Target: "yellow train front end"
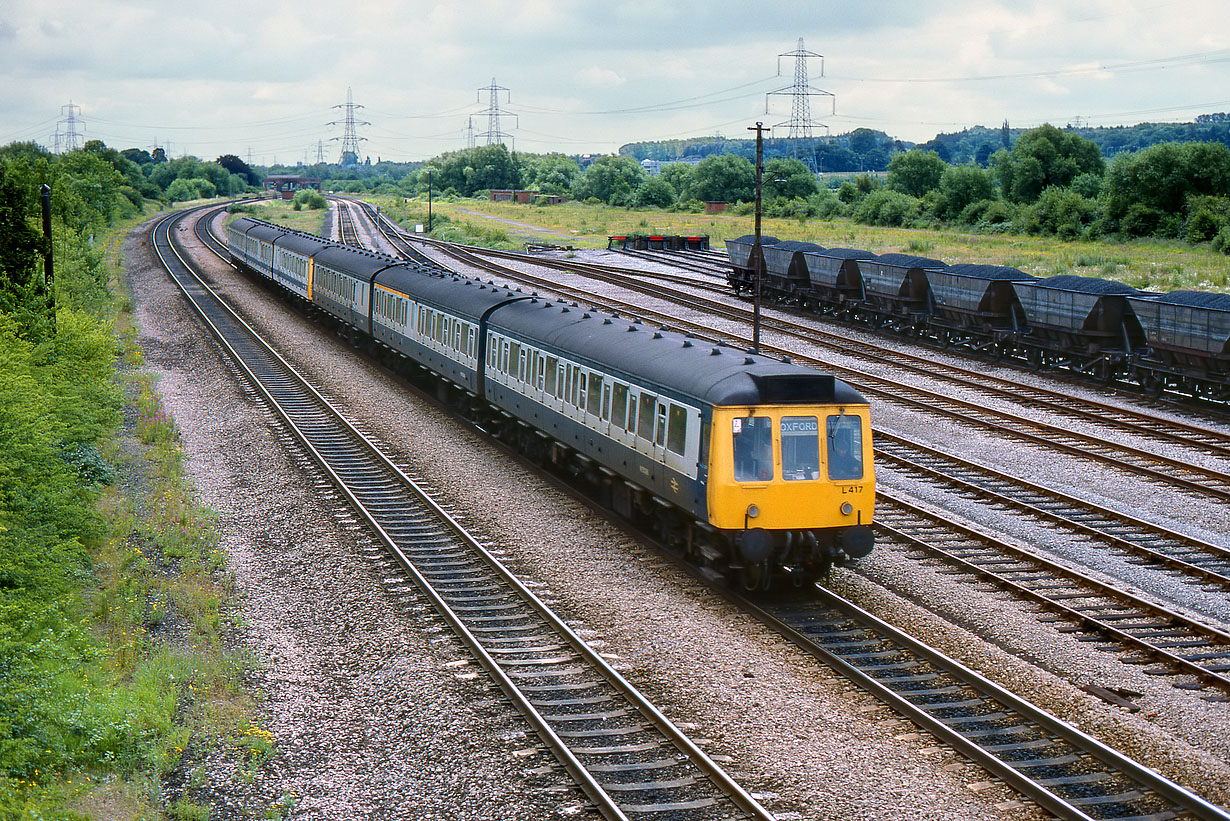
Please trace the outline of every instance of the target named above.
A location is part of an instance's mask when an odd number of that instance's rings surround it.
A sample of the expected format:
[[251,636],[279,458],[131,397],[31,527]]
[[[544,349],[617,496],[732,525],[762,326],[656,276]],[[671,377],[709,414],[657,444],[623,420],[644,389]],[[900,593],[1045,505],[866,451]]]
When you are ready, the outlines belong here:
[[875,539],[871,527],[876,496],[869,406],[862,403],[818,405],[789,404],[714,408],[710,430],[708,489],[709,524],[730,539],[732,568],[747,588],[768,588],[780,572],[794,577],[796,584],[814,580],[835,564],[845,564],[868,555]]

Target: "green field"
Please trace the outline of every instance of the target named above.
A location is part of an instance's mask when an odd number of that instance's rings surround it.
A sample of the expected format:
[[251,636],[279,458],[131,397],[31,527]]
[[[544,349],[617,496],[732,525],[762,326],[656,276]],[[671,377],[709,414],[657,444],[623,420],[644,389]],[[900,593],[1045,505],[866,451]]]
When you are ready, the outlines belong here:
[[[1179,241],[1142,239],[1121,243],[1059,240],[1055,238],[875,227],[839,220],[764,219],[761,232],[779,239],[811,241],[826,247],[854,247],[878,253],[901,252],[940,259],[949,263],[976,263],[1014,266],[1037,276],[1075,274],[1115,279],[1136,287],[1161,290],[1190,289],[1230,292],[1230,256]],[[726,239],[753,233],[752,216],[691,214],[574,203],[552,206],[537,206],[476,200],[433,201],[433,213],[446,215],[454,225],[472,225],[474,236],[498,227],[507,237],[509,246],[518,247],[527,242],[545,242],[582,248],[605,248],[608,235],[642,233],[710,235],[713,248],[721,249]],[[369,197],[391,215],[399,216],[407,207],[400,198]],[[426,209],[422,199],[409,202],[408,212],[412,220]]]

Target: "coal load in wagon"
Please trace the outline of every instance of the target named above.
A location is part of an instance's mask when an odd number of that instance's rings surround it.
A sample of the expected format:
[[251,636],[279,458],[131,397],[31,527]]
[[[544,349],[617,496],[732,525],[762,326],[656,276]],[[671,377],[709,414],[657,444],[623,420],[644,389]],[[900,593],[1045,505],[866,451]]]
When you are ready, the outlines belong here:
[[859,260],[858,264],[865,298],[884,313],[899,315],[929,313],[930,301],[927,271],[945,268],[947,263],[934,259],[890,252],[870,260]]
[[1034,339],[1052,348],[1084,356],[1095,355],[1104,351],[1131,351],[1145,346],[1145,336],[1139,321],[1128,303],[1128,297],[1147,297],[1135,288],[1115,281],[1072,275],[1061,275],[1032,281],[1025,280],[1012,282]]
[[1212,369],[1222,373],[1230,368],[1230,295],[1195,291],[1177,291],[1155,297],[1149,296],[1128,297],[1130,302],[1145,331],[1151,350],[1161,359],[1179,364],[1184,363],[1195,365],[1197,370]]
[[848,301],[861,299],[863,295],[861,276],[858,265],[860,260],[873,260],[878,255],[862,249],[840,248],[829,248],[822,251],[804,251],[803,256],[806,264],[812,291],[823,304],[838,305]]
[[782,241],[777,243],[763,246],[766,280],[763,287],[787,294],[799,293],[808,289],[810,284],[803,252],[824,251],[823,247],[814,243],[799,241]]
[[975,264],[955,264],[939,270],[927,270],[927,276],[932,291],[935,313],[943,324],[971,329],[1014,329],[1023,327],[1025,317],[1011,283],[1015,281],[1035,281],[1034,277],[1013,267]]
[[[736,269],[750,269],[751,255],[755,242],[755,235],[745,235],[725,242],[729,260]],[[762,246],[777,244],[781,241],[772,236],[762,235],[760,241]]]

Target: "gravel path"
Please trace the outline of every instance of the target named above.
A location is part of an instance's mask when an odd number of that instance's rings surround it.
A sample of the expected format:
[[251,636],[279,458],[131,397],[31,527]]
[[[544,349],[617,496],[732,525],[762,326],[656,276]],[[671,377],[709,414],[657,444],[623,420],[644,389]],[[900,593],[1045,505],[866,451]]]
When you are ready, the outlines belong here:
[[[190,472],[206,502],[219,512],[231,569],[244,593],[244,643],[260,659],[269,725],[283,754],[260,791],[300,795],[294,816],[305,818],[512,818],[585,817],[575,794],[561,789],[521,723],[479,677],[468,679],[465,655],[414,594],[387,582],[386,566],[315,477],[283,444],[268,412],[242,389],[173,288],[133,242],[129,272],[148,363],[161,373],[160,393],[181,428]],[[244,278],[209,262],[213,282],[305,372],[439,488],[447,501],[556,607],[714,755],[729,757],[731,770],[782,818],[1043,818],[967,764],[683,575],[619,528],[559,494],[554,485],[500,455],[483,438],[412,394],[388,373]],[[1129,674],[1112,656],[1055,633],[1023,608],[883,550],[858,573],[835,573],[838,591],[854,592],[883,616],[918,631],[993,678],[1003,680],[1086,729],[1108,733],[1164,771],[1225,802],[1230,791],[1225,761],[1226,707],[1151,681],[1144,712],[1131,717],[1078,691],[1086,676]],[[892,594],[879,581],[925,606]],[[235,796],[215,795],[220,808]],[[958,618],[955,626],[931,610]]]

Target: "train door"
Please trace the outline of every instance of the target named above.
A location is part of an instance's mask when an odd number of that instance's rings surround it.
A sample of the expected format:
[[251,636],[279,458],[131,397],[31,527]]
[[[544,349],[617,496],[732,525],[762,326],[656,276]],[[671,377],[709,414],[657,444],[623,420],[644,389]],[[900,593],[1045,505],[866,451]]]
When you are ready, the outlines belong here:
[[658,400],[656,395],[641,390],[637,399],[637,419],[635,448],[639,452],[657,461],[655,446]]
[[609,437],[612,431],[611,417],[612,397],[612,384],[609,379],[603,381],[601,399],[600,421],[598,425],[598,430],[605,435]]

